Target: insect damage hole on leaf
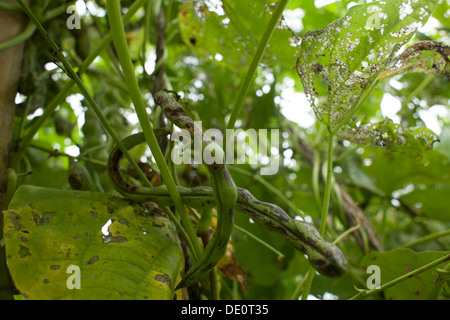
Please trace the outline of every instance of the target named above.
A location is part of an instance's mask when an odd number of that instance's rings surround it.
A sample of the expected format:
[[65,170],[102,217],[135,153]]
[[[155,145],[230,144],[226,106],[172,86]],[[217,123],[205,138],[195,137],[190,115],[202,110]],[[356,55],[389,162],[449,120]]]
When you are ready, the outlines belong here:
[[109,226],[113,223],[113,219],[109,219],[103,226],[101,229],[103,235],[108,236],[110,232],[109,231]]

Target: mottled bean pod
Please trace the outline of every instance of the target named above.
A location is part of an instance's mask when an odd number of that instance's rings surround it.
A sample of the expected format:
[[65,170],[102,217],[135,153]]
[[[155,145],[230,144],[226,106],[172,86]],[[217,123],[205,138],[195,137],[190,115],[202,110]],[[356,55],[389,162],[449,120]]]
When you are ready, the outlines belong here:
[[[213,236],[207,245],[203,254],[199,260],[189,269],[177,287],[178,288],[192,285],[201,280],[212,270],[220,259],[225,255],[227,247],[231,234],[234,222],[234,214],[237,197],[237,188],[226,166],[224,159],[220,163],[206,164],[210,174],[213,193],[218,213],[217,226]],[[197,135],[203,140],[204,134],[201,129],[197,127],[193,121],[186,113],[183,108],[174,97],[165,91],[161,91],[156,94],[156,102],[162,109],[167,118],[173,123],[179,127],[188,131],[193,136]],[[222,158],[225,153],[221,150]]]
[[[234,210],[247,214],[262,228],[280,233],[292,247],[307,255],[310,263],[317,271],[326,276],[335,277],[348,272],[347,262],[341,250],[336,246],[322,238],[319,233],[311,224],[290,218],[288,214],[278,206],[260,201],[253,196],[248,190],[236,187],[225,165],[215,164],[208,166],[212,177],[212,187],[200,187],[188,188],[179,186],[177,187],[183,202],[192,207],[202,210],[213,207],[218,209],[218,223],[217,228],[202,257],[193,267],[188,270],[178,287],[189,286],[201,280],[215,265],[225,252],[233,224]],[[154,202],[165,206],[173,204],[170,196],[165,186],[150,188],[131,185],[125,182],[120,174],[119,163],[122,156],[120,149],[116,147],[111,153],[108,164],[109,173],[118,191],[130,200],[137,201]],[[157,93],[157,103],[163,106],[166,116],[179,127],[187,129],[192,134],[204,134],[195,129],[195,125],[176,100],[167,93]],[[123,145],[128,149],[146,141],[142,132],[123,139]]]

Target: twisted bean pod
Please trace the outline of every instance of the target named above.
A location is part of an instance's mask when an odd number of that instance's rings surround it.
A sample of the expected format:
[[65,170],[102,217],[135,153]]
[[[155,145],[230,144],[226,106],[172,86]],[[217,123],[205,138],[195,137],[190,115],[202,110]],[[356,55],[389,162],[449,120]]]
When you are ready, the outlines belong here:
[[[237,194],[236,211],[246,214],[261,228],[281,234],[292,247],[307,255],[310,263],[320,273],[329,277],[336,277],[348,272],[347,262],[341,250],[336,246],[322,238],[317,230],[309,223],[293,219],[281,208],[273,204],[263,202],[254,197],[247,189],[237,187]],[[154,202],[163,206],[171,206],[173,203],[165,185],[151,188],[132,185],[123,180],[120,171],[119,162],[123,154],[117,146],[111,152],[108,164],[109,173],[114,184],[119,192],[128,199],[139,202]],[[216,203],[212,188],[203,186],[190,188],[178,186],[178,190],[184,202],[195,209],[204,210],[214,207]],[[123,144],[126,149],[130,149],[146,140],[142,132],[123,139]]]
[[[189,269],[177,287],[180,288],[192,285],[199,281],[212,270],[220,259],[225,255],[227,247],[231,234],[234,222],[234,212],[237,199],[237,188],[225,164],[223,150],[216,150],[221,153],[223,162],[206,165],[211,175],[211,181],[213,188],[213,193],[218,213],[217,226],[211,241],[208,243],[202,256],[193,267]],[[175,98],[166,91],[161,91],[156,94],[156,103],[161,106],[164,113],[168,119],[179,127],[188,130],[192,136],[197,136],[203,139],[205,134],[195,124]]]
[[[183,202],[197,209],[204,210],[214,207],[218,208],[218,226],[213,238],[205,250],[204,254],[197,264],[188,270],[178,287],[188,286],[200,280],[211,270],[226,250],[226,246],[232,229],[234,210],[247,214],[263,229],[280,233],[292,247],[307,255],[310,263],[318,272],[329,277],[336,277],[348,272],[348,264],[341,250],[336,246],[322,238],[317,230],[309,223],[293,219],[282,209],[275,205],[263,202],[255,198],[248,190],[236,187],[225,165],[216,164],[208,166],[212,177],[213,187],[200,187],[188,188],[180,186],[177,187]],[[132,185],[124,181],[120,172],[119,162],[123,155],[119,148],[115,147],[111,152],[108,163],[109,174],[117,190],[124,196],[134,201],[143,202],[154,202],[163,206],[173,206],[172,200],[165,185],[151,188]],[[193,122],[174,98],[164,93],[157,93],[157,103],[162,106],[169,119],[180,127],[185,128],[193,134],[204,134],[200,131],[196,130]],[[145,141],[143,132],[129,136],[123,140],[124,147],[128,150]],[[155,129],[155,135],[164,135],[168,132]]]

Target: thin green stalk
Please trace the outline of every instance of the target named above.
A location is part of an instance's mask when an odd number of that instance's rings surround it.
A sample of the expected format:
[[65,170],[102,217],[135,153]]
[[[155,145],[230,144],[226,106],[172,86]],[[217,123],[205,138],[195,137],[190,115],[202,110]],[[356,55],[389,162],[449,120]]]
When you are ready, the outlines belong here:
[[88,103],[89,107],[91,107],[96,114],[103,126],[123,153],[133,168],[142,180],[147,186],[151,186],[150,182],[131,156],[127,149],[123,145],[120,139],[103,114],[98,106],[77,74],[56,43],[50,38],[48,34],[34,14],[22,0],[17,0],[17,1],[27,15],[34,23],[43,36],[46,41],[54,51],[56,54],[58,59],[62,62],[69,77],[73,79],[82,93]]
[[[103,145],[97,145],[86,149],[82,152],[76,157],[81,157],[100,150],[105,149],[109,146],[105,144]],[[30,146],[34,143],[32,142],[31,141]]]
[[185,229],[192,241],[196,249],[197,256],[201,256],[202,250],[200,244],[197,240],[196,235],[175,183],[159,146],[146,110],[135,74],[134,69],[129,52],[125,35],[121,12],[120,0],[109,0],[107,3],[107,11],[114,43],[123,72],[125,80],[129,89],[130,96],[133,102],[137,116],[147,142],[155,159],[165,184],[175,205],[176,210],[181,218]]
[[21,118],[17,134],[17,135],[21,140],[24,130],[25,124],[30,107],[31,103],[32,102],[34,98],[33,96],[29,96],[25,102],[24,105],[24,109],[23,114]]
[[377,288],[369,290],[359,290],[358,294],[350,298],[349,300],[355,300],[367,297],[371,295],[376,294],[383,291],[388,288],[417,275],[434,267],[440,264],[450,260],[450,256],[448,254],[434,261],[419,268],[401,276]]
[[323,202],[321,219],[320,224],[319,233],[323,236],[325,231],[329,207],[330,197],[332,189],[333,171],[332,172],[333,160],[334,135],[331,131],[331,128],[328,128],[329,135],[328,140],[328,149],[327,168],[327,172],[325,192]]
[[307,300],[312,284],[313,279],[315,274],[315,270],[311,265],[305,277],[306,279],[306,283],[305,288],[302,294],[301,300]]
[[[332,173],[333,160],[334,134],[330,127],[327,127],[329,135],[328,140],[328,147],[327,170],[326,183],[324,196],[323,200],[322,211],[319,229],[319,233],[323,236],[325,232],[327,224],[327,219],[332,188],[332,182],[333,172]],[[306,300],[310,290],[315,273],[314,268],[310,267],[308,274],[308,279],[306,283],[305,289],[302,295],[302,300]]]
[[107,167],[107,163],[96,159],[92,159],[88,157],[85,157],[80,154],[79,156],[72,156],[66,153],[62,152],[36,144],[36,143],[31,142],[29,146],[33,148],[47,153],[52,157],[62,157],[71,158],[90,163],[100,166]]
[[[0,52],[8,49],[28,40],[32,36],[36,30],[35,24],[31,20],[25,29],[21,33],[9,40],[0,43]],[[45,22],[51,20],[62,13],[66,12],[67,8],[71,4],[70,2],[51,10],[45,14],[43,21]],[[17,11],[22,11],[22,8],[19,6],[0,2],[0,10]]]
[[36,26],[30,21],[27,25],[27,26],[21,33],[14,37],[6,41],[0,43],[0,52],[6,50],[15,46],[25,41],[31,37],[35,31],[36,30]]
[[[319,123],[319,127],[318,127],[316,135],[313,142],[313,160],[312,167],[312,188],[314,197],[318,210],[321,210],[320,184],[320,171],[321,163],[320,154],[318,146],[322,139],[325,126],[324,126]],[[299,139],[293,139],[296,146],[298,150],[302,150],[302,148],[299,144]]]
[[435,281],[431,290],[428,297],[428,300],[437,300],[438,298],[439,293],[442,287],[446,281],[450,274],[450,263],[449,263],[443,268],[445,269],[437,269],[438,274],[439,273],[438,277]]
[[6,3],[4,2],[0,2],[0,10],[5,11],[18,11],[18,12],[22,11],[21,7],[17,5],[13,4]]
[[213,270],[211,270],[209,274],[210,282],[210,300],[219,300],[220,298],[220,288],[219,281],[217,276],[217,272],[216,268],[213,268]]
[[58,106],[69,93],[75,83],[71,81],[49,102],[42,116],[36,119],[36,120],[30,127],[23,136],[19,146],[19,149],[13,154],[11,162],[11,166],[17,169],[22,158],[24,153],[34,137],[45,122],[51,115]]
[[[212,300],[219,300],[220,294],[220,287],[219,280],[217,276],[217,270],[215,266],[209,273],[209,282],[210,292],[209,299]],[[207,247],[210,240],[209,235],[209,233],[204,232],[201,236],[203,244],[203,247]],[[204,280],[202,282],[202,286],[206,287],[208,285],[208,281]]]
[[155,6],[155,1],[149,1],[146,7],[145,7],[144,28],[144,38],[142,42],[142,46],[140,58],[142,67],[144,67],[144,72],[145,70],[145,64],[147,52],[146,51],[147,44],[149,41],[149,35],[151,19],[152,7]]
[[312,178],[312,187],[314,198],[318,209],[319,211],[321,207],[320,190],[320,169],[321,163],[319,150],[316,147],[313,152],[313,157]]
[[302,280],[296,288],[293,294],[291,295],[290,300],[297,300],[300,295],[301,290],[303,287],[305,283],[310,277],[309,278],[309,274],[311,271],[311,267],[303,278]]
[[431,74],[430,74],[426,76],[426,77],[412,92],[408,95],[403,103],[403,105],[407,105],[412,99],[412,98],[416,96],[426,88],[431,82],[435,77],[435,75]]
[[347,219],[343,202],[342,193],[341,189],[338,183],[337,184],[334,178],[332,183],[333,187],[333,191],[332,195],[333,203],[335,203],[337,208],[336,210],[339,217],[339,218],[344,225],[347,225]]
[[44,22],[52,20],[58,16],[62,14],[67,12],[67,8],[70,6],[75,4],[75,1],[69,1],[57,7],[47,11],[46,13],[45,11]]
[[331,243],[336,244],[339,242],[347,236],[353,232],[359,229],[361,226],[362,225],[358,224],[357,225],[350,228],[345,231],[340,235]]
[[279,0],[276,7],[266,28],[260,42],[254,57],[253,58],[244,80],[240,88],[236,102],[231,113],[230,118],[227,125],[227,129],[231,129],[234,128],[235,123],[244,103],[244,101],[255,74],[258,66],[266,49],[268,43],[276,27],[289,0]]
[[429,241],[434,240],[438,238],[450,235],[450,229],[445,231],[431,234],[423,237],[404,245],[400,246],[400,248],[411,248],[415,246]]
[[234,223],[234,228],[240,232],[244,234],[258,242],[276,254],[277,254],[278,258],[280,259],[284,258],[284,254],[283,254],[275,248],[263,240],[258,237],[247,230],[235,224]]

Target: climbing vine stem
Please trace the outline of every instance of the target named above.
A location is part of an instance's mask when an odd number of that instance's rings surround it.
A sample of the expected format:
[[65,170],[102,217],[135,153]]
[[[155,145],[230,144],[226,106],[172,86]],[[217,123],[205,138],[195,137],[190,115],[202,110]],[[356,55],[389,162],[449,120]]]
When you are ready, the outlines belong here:
[[[326,180],[325,191],[323,201],[321,217],[319,229],[319,233],[323,236],[325,232],[327,221],[330,200],[332,188],[333,178],[333,155],[334,137],[334,133],[329,125],[327,128],[329,134],[328,141],[327,169],[326,174]],[[310,266],[309,270],[306,277],[307,277],[304,290],[302,294],[302,300],[306,300],[308,296],[314,278],[315,272],[314,267]]]
[[244,103],[244,100],[246,96],[255,74],[258,66],[260,62],[265,51],[269,41],[276,27],[289,0],[279,0],[277,5],[273,12],[270,20],[263,34],[256,52],[252,60],[246,75],[243,82],[241,86],[234,106],[227,125],[227,129],[231,129],[234,128],[235,123]]
[[410,272],[403,275],[376,288],[369,290],[359,290],[358,294],[350,298],[350,300],[355,300],[363,298],[383,291],[388,288],[393,286],[401,282],[411,278],[440,264],[450,260],[450,255],[446,255],[427,264]]
[[195,247],[195,252],[191,253],[197,258],[202,254],[202,250],[200,244],[197,239],[196,234],[192,225],[188,214],[183,204],[182,200],[168,166],[165,161],[164,156],[158,144],[152,125],[148,116],[135,74],[134,68],[132,63],[127,44],[121,13],[120,0],[109,0],[107,3],[107,9],[113,41],[116,49],[118,58],[122,68],[124,77],[128,87],[130,96],[132,100],[141,126],[146,140],[154,157],[160,171],[161,175],[173,201],[177,212],[181,218],[184,228],[191,239]]

